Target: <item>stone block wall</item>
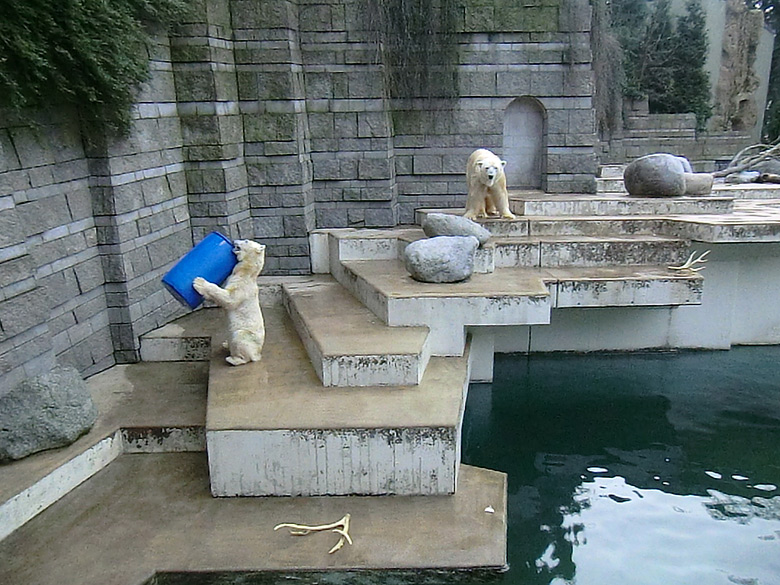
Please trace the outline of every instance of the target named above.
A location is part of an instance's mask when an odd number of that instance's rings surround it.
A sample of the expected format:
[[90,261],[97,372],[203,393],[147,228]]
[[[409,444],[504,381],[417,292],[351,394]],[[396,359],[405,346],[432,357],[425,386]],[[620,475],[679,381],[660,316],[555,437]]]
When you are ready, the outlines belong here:
[[88,376],[117,362],[138,360],[138,336],[183,313],[179,305],[160,285],[160,277],[192,244],[181,137],[167,36],[158,36],[149,49],[151,76],[139,94],[130,134],[120,141],[106,136],[84,135],[75,109],[53,108],[51,113],[0,114],[0,393],[24,378],[46,372],[56,363],[72,365]]
[[24,377],[36,375],[51,368],[57,359],[86,371],[95,371],[113,362],[108,313],[90,191],[90,172],[84,152],[74,111],[61,111],[55,114],[31,113],[32,119],[5,112],[0,117],[0,389],[8,389]]
[[592,190],[595,167],[588,0],[456,0],[456,95],[446,99],[391,99],[378,33],[367,16],[371,0],[196,0],[191,16],[168,34],[158,30],[149,49],[150,77],[139,93],[127,137],[86,135],[76,111],[54,107],[51,114],[0,115],[0,389],[64,362],[89,375],[114,363],[137,361],[139,336],[185,312],[159,284],[165,271],[207,233],[216,229],[233,238],[251,238],[268,245],[265,274],[302,274],[310,272],[308,234],[315,227],[383,227],[413,222],[415,208],[465,204],[465,162],[473,148],[488,147],[502,155],[506,108],[517,98],[529,97],[540,104],[544,114],[545,189],[555,192]]

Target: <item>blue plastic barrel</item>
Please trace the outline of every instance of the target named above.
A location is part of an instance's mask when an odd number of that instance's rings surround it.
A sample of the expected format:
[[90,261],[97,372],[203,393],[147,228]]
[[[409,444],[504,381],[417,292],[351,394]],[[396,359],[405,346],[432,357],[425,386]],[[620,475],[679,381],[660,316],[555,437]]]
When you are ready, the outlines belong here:
[[162,281],[167,290],[181,303],[195,309],[202,303],[203,297],[191,287],[193,280],[197,277],[202,277],[210,282],[220,285],[227,279],[237,262],[233,249],[233,243],[229,238],[218,232],[211,232],[189,252],[176,263],[163,277]]

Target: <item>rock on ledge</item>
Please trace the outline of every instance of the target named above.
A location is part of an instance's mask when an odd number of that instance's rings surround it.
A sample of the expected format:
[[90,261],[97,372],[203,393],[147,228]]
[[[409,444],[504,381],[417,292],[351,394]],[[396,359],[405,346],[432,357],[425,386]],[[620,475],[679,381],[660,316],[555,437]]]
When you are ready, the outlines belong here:
[[473,274],[475,254],[480,242],[475,236],[438,236],[428,239],[417,240],[406,247],[404,254],[406,268],[415,280],[433,283],[449,283],[462,281],[467,279]]
[[69,445],[92,427],[97,417],[97,411],[87,387],[79,372],[74,368],[57,366],[49,372],[23,381],[0,397],[0,461],[16,460],[39,451]]
[[473,236],[477,238],[480,246],[485,244],[491,236],[491,232],[476,222],[466,217],[443,213],[429,213],[424,218],[422,224],[422,228],[424,232],[428,237],[444,236]]

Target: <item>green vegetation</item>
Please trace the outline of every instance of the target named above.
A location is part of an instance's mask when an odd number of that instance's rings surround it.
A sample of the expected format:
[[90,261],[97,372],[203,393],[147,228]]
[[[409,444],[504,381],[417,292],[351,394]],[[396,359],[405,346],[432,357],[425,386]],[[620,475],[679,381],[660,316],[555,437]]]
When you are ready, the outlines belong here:
[[18,110],[28,107],[45,107],[59,103],[76,104],[86,123],[120,133],[127,130],[136,87],[148,77],[148,55],[145,47],[149,36],[143,23],[169,24],[182,16],[190,4],[185,0],[0,0],[0,106]]
[[704,68],[708,47],[704,12],[700,0],[687,0],[685,14],[673,20],[670,10],[670,0],[654,0],[652,10],[647,0],[613,0],[611,13],[612,26],[623,50],[623,65],[625,73],[624,96],[635,99],[647,96],[651,113],[677,113],[692,112],[696,114],[699,127],[703,128],[711,114],[709,77]]

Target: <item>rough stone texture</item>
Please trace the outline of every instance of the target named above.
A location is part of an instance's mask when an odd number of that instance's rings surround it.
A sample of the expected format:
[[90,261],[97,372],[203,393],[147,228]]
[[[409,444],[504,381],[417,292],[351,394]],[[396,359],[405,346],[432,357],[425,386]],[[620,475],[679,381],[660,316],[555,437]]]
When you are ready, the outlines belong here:
[[485,244],[491,236],[491,232],[476,222],[465,217],[451,214],[433,213],[428,213],[425,217],[422,223],[422,228],[424,232],[428,237],[444,236],[473,236],[478,239],[480,246]]
[[705,195],[711,192],[713,176],[705,173],[692,173],[690,163],[685,158],[663,153],[657,153],[641,157],[627,165],[624,174],[625,187],[630,195],[644,197],[670,197],[686,195]]
[[57,366],[49,372],[20,382],[9,392],[0,397],[0,461],[15,460],[39,451],[68,445],[91,428],[97,417],[97,411],[87,387],[76,368]]
[[479,146],[501,153],[508,138],[503,124],[507,109],[519,95],[535,98],[550,120],[543,148],[547,163],[543,186],[552,192],[591,191],[596,167],[587,0],[532,2],[517,6],[504,0],[485,0],[466,6],[457,27],[459,96],[444,100],[390,99],[383,64],[377,62],[376,36],[358,0],[283,0],[271,2],[203,0],[168,34],[156,30],[148,47],[150,78],[140,89],[128,136],[83,136],[75,111],[62,109],[51,112],[0,113],[0,390],[47,370],[57,362],[76,366],[84,375],[139,358],[138,337],[180,314],[182,310],[160,285],[159,277],[209,231],[218,229],[231,236],[258,240],[267,246],[267,274],[297,274],[310,272],[308,234],[314,227],[383,227],[412,222],[416,208],[463,206],[466,191],[463,171],[468,154]]
[[436,283],[446,283],[459,282],[467,279],[473,274],[475,253],[479,245],[477,238],[473,236],[438,236],[433,238],[415,241],[407,246],[404,253],[404,259],[406,268],[414,279],[425,282]]
[[717,84],[714,90],[714,109],[710,127],[720,130],[750,131],[756,124],[759,114],[759,108],[754,95],[759,86],[759,79],[754,70],[755,53],[763,25],[763,16],[760,10],[751,10],[740,0],[727,0],[726,5],[725,23],[723,47]]

